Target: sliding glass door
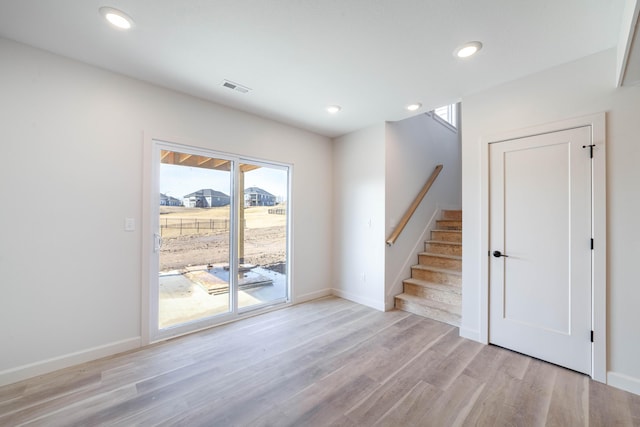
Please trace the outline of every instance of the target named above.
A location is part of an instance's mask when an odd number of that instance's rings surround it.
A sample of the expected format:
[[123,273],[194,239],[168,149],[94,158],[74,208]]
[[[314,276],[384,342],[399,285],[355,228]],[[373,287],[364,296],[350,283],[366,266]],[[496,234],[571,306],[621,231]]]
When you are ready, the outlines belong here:
[[287,217],[288,169],[270,165],[254,163],[240,163],[239,186],[243,199],[239,207],[240,218],[238,243],[239,293],[238,305],[241,310],[280,301],[285,301],[287,297]]
[[158,325],[160,329],[213,316],[231,312],[228,272],[230,266],[231,206],[232,175],[233,161],[178,151],[160,149],[160,174],[159,233],[161,241],[159,252],[159,314]]
[[289,301],[288,246],[289,167],[165,142],[153,141],[154,165],[152,169],[156,181],[152,213],[153,245],[150,293],[151,339],[167,337],[230,320],[248,311]]

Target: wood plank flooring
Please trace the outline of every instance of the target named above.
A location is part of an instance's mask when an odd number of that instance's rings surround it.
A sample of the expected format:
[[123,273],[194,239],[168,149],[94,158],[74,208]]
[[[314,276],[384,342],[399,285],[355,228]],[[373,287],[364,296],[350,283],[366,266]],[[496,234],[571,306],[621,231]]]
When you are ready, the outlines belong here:
[[483,345],[458,337],[458,328],[400,311],[384,313],[337,298],[325,298],[233,323],[124,354],[106,358],[0,388],[0,426],[63,426],[134,425],[191,426],[395,426],[640,426],[640,397],[592,381],[586,376],[496,347]]

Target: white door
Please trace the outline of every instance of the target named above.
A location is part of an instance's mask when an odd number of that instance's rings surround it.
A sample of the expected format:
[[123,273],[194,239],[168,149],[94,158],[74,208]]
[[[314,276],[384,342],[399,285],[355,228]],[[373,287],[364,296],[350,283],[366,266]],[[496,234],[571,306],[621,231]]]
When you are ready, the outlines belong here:
[[492,343],[584,373],[591,374],[591,291],[592,287],[591,248],[591,161],[588,147],[591,143],[590,126],[572,129],[490,144],[490,317],[489,338]]

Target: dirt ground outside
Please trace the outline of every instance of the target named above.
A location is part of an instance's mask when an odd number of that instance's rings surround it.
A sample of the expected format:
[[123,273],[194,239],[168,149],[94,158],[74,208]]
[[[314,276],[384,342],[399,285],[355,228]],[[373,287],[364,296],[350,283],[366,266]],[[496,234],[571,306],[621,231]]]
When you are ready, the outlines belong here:
[[[228,226],[230,215],[230,207],[202,208],[168,207],[160,206],[160,221],[162,240],[160,255],[160,272],[179,270],[189,266],[228,263],[229,257],[229,233]],[[261,266],[284,274],[286,258],[286,215],[270,213],[283,208],[283,205],[273,207],[251,207],[245,208],[244,262]]]

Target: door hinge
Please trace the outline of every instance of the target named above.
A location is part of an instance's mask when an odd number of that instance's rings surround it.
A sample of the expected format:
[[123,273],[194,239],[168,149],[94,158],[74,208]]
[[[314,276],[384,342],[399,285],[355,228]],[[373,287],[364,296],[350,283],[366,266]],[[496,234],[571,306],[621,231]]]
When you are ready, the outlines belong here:
[[583,145],[582,148],[587,148],[587,146],[590,150],[590,158],[593,158],[593,155],[595,144],[590,144],[592,145]]
[[594,240],[595,239],[591,238],[591,244],[590,242],[591,250],[595,249],[594,248]]
[[592,329],[590,336],[591,341],[593,344],[594,340],[594,332]]

